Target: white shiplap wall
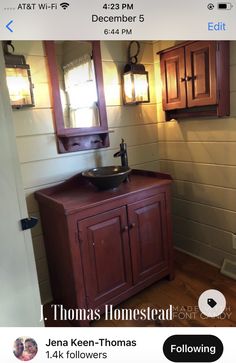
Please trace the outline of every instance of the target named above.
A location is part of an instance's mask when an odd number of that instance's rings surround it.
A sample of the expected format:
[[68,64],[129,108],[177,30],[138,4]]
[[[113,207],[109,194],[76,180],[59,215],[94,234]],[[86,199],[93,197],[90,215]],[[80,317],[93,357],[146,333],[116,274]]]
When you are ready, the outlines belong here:
[[162,110],[161,97],[160,66],[156,52],[174,45],[174,42],[162,42],[154,43],[157,108],[160,167],[161,171],[170,173],[174,179],[173,194],[174,230],[175,243],[177,247],[206,261],[217,266],[221,266],[224,258],[236,261],[236,250],[232,248],[232,234],[236,234],[236,41],[230,43],[230,79],[231,113],[230,117],[224,118],[204,118],[165,122],[165,116]]
[[[128,42],[115,42],[109,41],[101,43],[103,70],[108,119],[108,126],[115,132],[110,134],[111,148],[95,151],[89,151],[66,154],[58,154],[57,152],[49,90],[46,61],[42,42],[22,41],[14,42],[15,53],[24,54],[32,72],[32,79],[35,87],[34,91],[36,106],[31,109],[13,111],[15,126],[16,138],[29,214],[39,217],[38,206],[33,195],[34,191],[62,181],[80,171],[98,165],[110,165],[120,161],[113,158],[113,153],[118,150],[121,137],[124,137],[128,145],[129,164],[134,167],[157,170],[158,166],[158,157],[156,117],[156,102],[154,84],[154,69],[153,46],[151,42],[142,42],[140,61],[145,64],[146,68],[149,72],[151,91],[151,103],[137,106],[123,106],[121,95],[121,75],[124,65],[127,61],[127,52]],[[32,230],[34,249],[42,301],[44,303],[51,300],[51,293],[41,225],[40,224]]]

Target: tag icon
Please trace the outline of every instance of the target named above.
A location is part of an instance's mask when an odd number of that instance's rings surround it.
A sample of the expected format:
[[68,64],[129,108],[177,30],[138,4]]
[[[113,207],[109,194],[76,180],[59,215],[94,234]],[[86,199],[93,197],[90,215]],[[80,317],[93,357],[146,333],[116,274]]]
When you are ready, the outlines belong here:
[[205,316],[213,318],[221,315],[224,311],[226,307],[226,300],[224,296],[220,291],[214,289],[210,289],[205,291],[199,296],[198,303],[199,309]]
[[207,304],[212,308],[214,308],[217,304],[217,302],[212,298],[208,298],[207,300]]

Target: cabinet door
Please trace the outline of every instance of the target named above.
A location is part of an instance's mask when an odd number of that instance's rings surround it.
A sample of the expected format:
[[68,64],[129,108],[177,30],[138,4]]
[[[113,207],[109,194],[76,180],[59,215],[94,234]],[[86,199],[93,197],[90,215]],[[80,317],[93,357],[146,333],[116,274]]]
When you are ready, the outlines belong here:
[[134,284],[144,280],[149,277],[160,272],[168,266],[168,255],[167,232],[167,220],[166,211],[165,194],[161,193],[156,196],[128,205],[128,215],[130,226],[130,234],[131,250],[133,274]]
[[163,109],[168,110],[177,109],[186,107],[186,93],[185,74],[184,47],[177,49],[160,55],[160,63],[161,67],[162,85],[162,93]]
[[93,308],[104,304],[109,300],[126,290],[132,283],[129,240],[127,223],[126,208],[122,207],[83,220],[78,223],[81,248],[85,287],[88,307]]
[[217,104],[216,79],[216,43],[208,41],[200,41],[186,46],[186,75],[188,107],[211,105]]

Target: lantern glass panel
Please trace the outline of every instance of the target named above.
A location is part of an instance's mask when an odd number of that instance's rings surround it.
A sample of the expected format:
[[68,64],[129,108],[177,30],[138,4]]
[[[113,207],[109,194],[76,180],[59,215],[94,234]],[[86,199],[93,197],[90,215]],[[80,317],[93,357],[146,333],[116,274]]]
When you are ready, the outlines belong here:
[[33,104],[32,100],[31,89],[31,84],[29,79],[28,70],[29,69],[15,67],[13,68],[6,68],[6,76],[7,84],[9,92],[11,104],[14,107],[19,107],[28,106]]
[[146,73],[144,74],[134,74],[134,82],[135,98],[135,102],[147,102],[149,101],[148,86],[148,82],[147,75]]
[[133,74],[131,73],[128,73],[124,74],[124,94],[125,102],[127,103],[134,102],[134,89],[133,78]]

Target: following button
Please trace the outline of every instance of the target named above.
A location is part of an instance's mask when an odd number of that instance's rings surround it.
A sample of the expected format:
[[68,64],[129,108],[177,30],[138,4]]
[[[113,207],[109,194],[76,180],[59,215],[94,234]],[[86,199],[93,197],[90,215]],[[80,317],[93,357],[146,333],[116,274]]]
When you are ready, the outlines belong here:
[[226,25],[224,22],[208,22],[208,31],[225,31],[227,30]]
[[164,354],[167,359],[173,362],[213,362],[219,359],[223,352],[223,345],[220,339],[213,335],[173,335],[164,342],[163,349]]

